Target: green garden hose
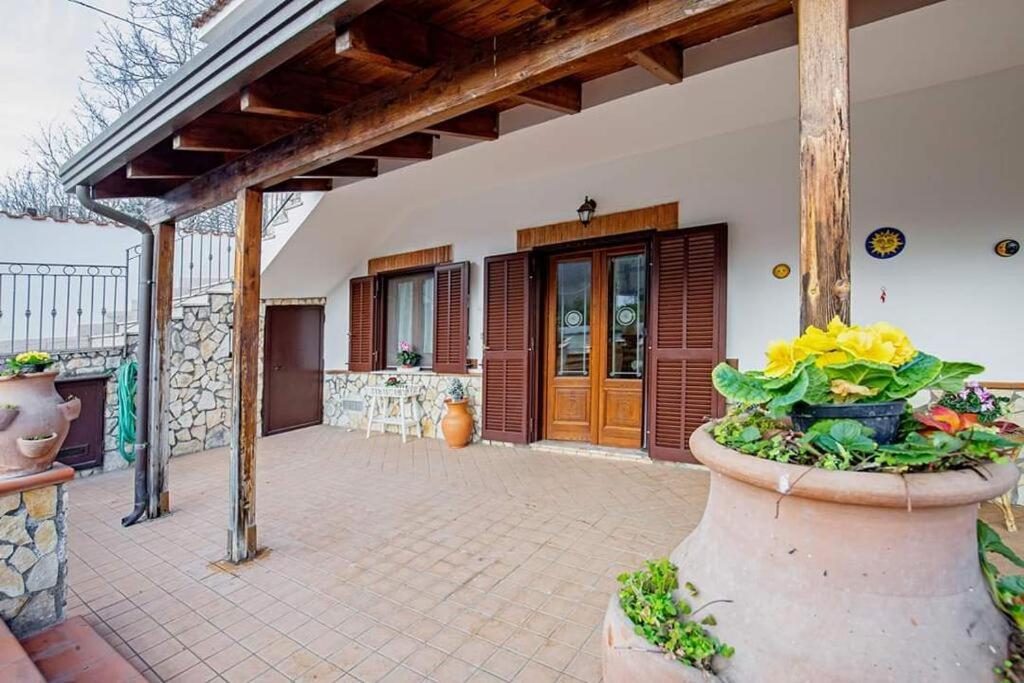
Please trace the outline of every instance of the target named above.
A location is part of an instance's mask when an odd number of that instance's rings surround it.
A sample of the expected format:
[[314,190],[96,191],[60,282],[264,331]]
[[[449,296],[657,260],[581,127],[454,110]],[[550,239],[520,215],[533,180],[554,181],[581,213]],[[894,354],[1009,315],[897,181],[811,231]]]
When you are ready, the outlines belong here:
[[121,456],[129,463],[134,463],[135,457],[134,448],[136,433],[135,398],[137,377],[137,366],[135,361],[130,360],[123,363],[117,371],[118,427],[118,450]]

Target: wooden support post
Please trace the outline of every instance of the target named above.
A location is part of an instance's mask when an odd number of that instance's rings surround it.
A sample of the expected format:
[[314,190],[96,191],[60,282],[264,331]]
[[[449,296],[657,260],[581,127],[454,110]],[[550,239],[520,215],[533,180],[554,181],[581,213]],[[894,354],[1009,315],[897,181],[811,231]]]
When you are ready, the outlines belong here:
[[173,296],[173,273],[176,230],[173,222],[159,224],[156,230],[156,250],[154,268],[154,281],[153,334],[151,372],[149,455],[149,489],[148,516],[152,519],[169,512],[168,466],[170,453],[169,409],[170,405],[170,324]]
[[846,323],[850,318],[850,188],[849,75],[849,33],[848,0],[801,0],[797,7],[799,61],[801,213],[800,222],[801,330],[810,324],[823,327],[837,314]]
[[235,563],[254,558],[257,550],[255,495],[255,452],[256,448],[261,246],[262,234],[262,191],[247,188],[239,193],[237,199],[237,219],[233,298],[232,423],[230,466],[230,515],[228,533],[228,558]]

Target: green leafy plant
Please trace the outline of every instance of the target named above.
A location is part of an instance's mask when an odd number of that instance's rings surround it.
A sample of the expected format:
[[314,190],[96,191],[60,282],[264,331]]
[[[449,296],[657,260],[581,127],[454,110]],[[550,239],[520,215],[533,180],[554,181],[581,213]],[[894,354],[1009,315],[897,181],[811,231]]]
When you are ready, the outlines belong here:
[[[621,586],[619,593],[620,605],[628,618],[633,622],[636,633],[685,665],[711,672],[714,656],[731,657],[735,650],[709,633],[706,627],[716,625],[713,615],[707,615],[699,621],[693,620],[694,611],[686,600],[674,598],[673,594],[679,587],[676,567],[666,557],[655,561],[648,561],[645,568],[637,572],[620,574],[617,578]],[[696,597],[699,591],[688,581],[686,588],[691,597]]]
[[1000,681],[1008,683],[1017,683],[1024,680],[1024,642],[1021,637],[1024,630],[1024,575],[1011,575],[1003,576],[991,558],[998,555],[1014,566],[1024,568],[1024,559],[1020,558],[1011,548],[1004,543],[998,533],[983,521],[979,519],[977,523],[978,555],[982,573],[991,598],[996,607],[1006,615],[1013,625],[1015,630],[1010,639],[1010,656],[994,669]]
[[898,442],[880,446],[873,440],[871,429],[854,420],[820,420],[805,433],[796,432],[788,422],[752,409],[734,411],[711,426],[711,434],[717,443],[742,453],[777,462],[818,467],[834,470],[877,471],[896,473],[942,471],[967,468],[990,462],[1006,462],[1012,460],[1021,444],[1019,440],[1000,434],[996,428],[966,423],[949,432],[931,428],[915,419],[908,419]]
[[465,389],[463,383],[458,379],[453,377],[449,380],[446,391],[446,392],[450,401],[460,401],[465,399]]
[[820,466],[826,469],[839,470],[846,470],[872,456],[879,447],[871,438],[873,430],[854,420],[821,420],[814,424],[799,441],[801,446],[820,458]]
[[404,383],[396,376],[390,376],[385,380],[384,385],[386,387],[396,387],[403,386]]

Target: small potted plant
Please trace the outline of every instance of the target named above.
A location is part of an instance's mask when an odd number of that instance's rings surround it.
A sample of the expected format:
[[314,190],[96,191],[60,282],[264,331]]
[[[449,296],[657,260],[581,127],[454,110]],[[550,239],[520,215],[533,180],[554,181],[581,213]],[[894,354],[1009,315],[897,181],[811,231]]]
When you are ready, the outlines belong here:
[[6,430],[16,418],[19,411],[17,405],[10,403],[0,404],[0,431]]
[[29,373],[37,373],[44,372],[56,362],[48,353],[39,351],[30,351],[19,354],[12,358],[8,359],[7,364],[9,368],[16,372]]
[[384,385],[386,387],[398,387],[403,385],[403,383],[398,377],[394,376],[390,376],[385,380]]
[[463,383],[458,378],[451,378],[447,387],[446,412],[441,422],[442,431],[449,447],[456,449],[465,447],[472,440],[473,426],[473,420],[468,411],[468,401]]
[[715,389],[736,406],[762,405],[772,418],[789,414],[797,431],[805,432],[817,421],[825,419],[853,419],[872,429],[875,443],[888,444],[894,440],[907,407],[907,399],[924,390],[934,389],[959,391],[967,377],[983,370],[981,366],[970,363],[944,361],[916,349],[903,331],[887,323],[878,323],[865,327],[844,325],[837,317],[823,330],[812,325],[797,339],[771,341],[766,354],[768,362],[762,371],[741,372],[724,363],[715,368],[713,378]]
[[413,350],[412,344],[407,341],[401,341],[399,345],[398,360],[400,365],[403,369],[410,370],[417,367],[421,358],[420,354]]

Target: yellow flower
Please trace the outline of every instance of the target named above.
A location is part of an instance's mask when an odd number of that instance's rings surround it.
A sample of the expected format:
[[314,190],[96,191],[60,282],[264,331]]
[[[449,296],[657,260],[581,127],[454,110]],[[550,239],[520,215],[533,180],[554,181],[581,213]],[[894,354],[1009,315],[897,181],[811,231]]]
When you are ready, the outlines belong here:
[[798,348],[810,354],[816,354],[827,353],[836,349],[836,339],[824,331],[814,326],[809,326],[803,335],[799,337],[794,341],[794,345]]
[[896,353],[895,345],[890,341],[885,341],[876,333],[869,330],[855,329],[848,329],[837,336],[838,347],[852,356],[856,359],[888,364],[892,364]]
[[764,376],[775,378],[783,377],[792,373],[795,369],[797,363],[808,356],[807,352],[796,347],[790,342],[782,340],[777,340],[770,343],[766,354],[768,362],[764,370]]
[[827,330],[828,335],[834,338],[838,338],[839,335],[846,331],[860,329],[856,326],[848,326],[844,323],[842,321],[838,315],[837,315],[828,323]]
[[50,361],[50,356],[47,352],[33,351],[18,354],[15,358],[16,362],[26,364],[30,364],[45,363]]
[[892,343],[895,349],[895,353],[892,359],[891,363],[896,366],[900,366],[911,360],[917,353],[917,351],[904,331],[888,323],[883,322],[879,322],[870,326],[868,330],[875,334],[884,342]]
[[817,357],[815,361],[816,367],[823,368],[827,366],[839,364],[847,362],[850,360],[849,354],[841,350],[834,350],[822,354]]

